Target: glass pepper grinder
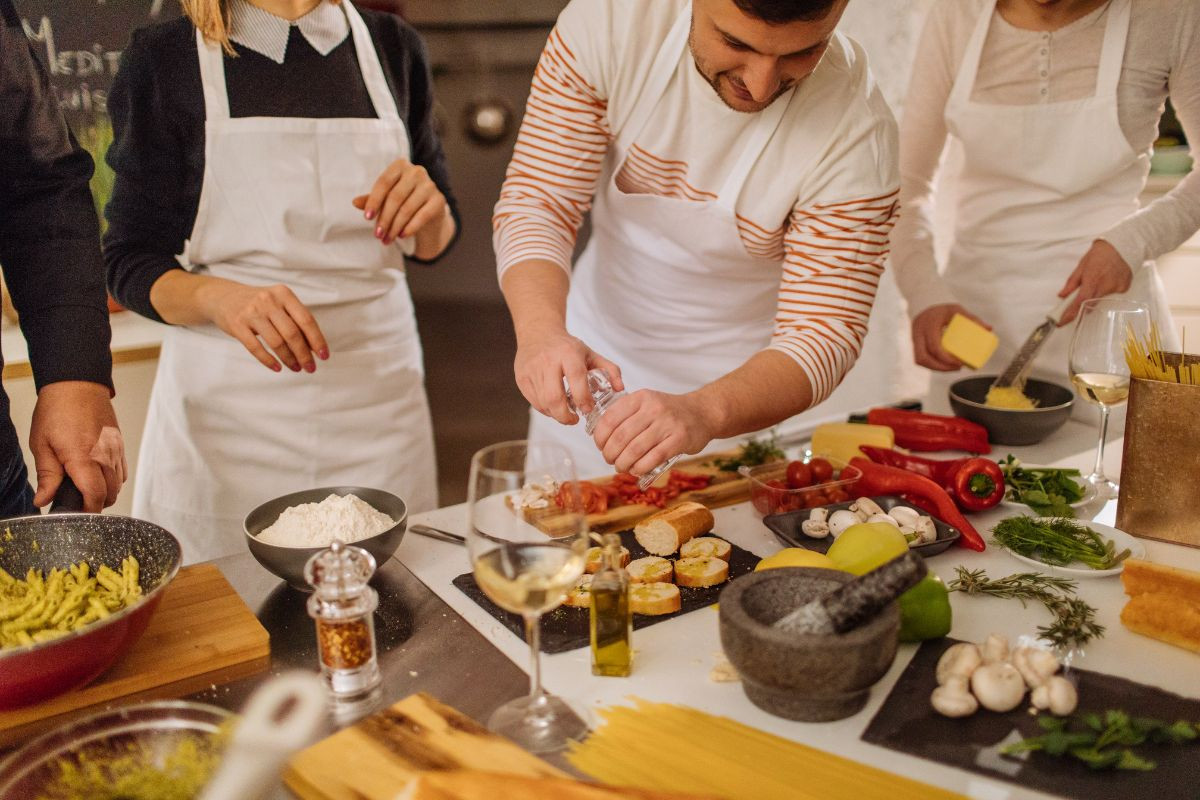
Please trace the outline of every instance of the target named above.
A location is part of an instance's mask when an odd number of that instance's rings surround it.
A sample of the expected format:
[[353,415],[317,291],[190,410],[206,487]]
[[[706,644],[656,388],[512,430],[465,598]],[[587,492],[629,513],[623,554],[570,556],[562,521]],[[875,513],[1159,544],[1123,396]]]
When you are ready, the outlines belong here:
[[[585,431],[590,437],[604,414],[611,405],[627,393],[615,391],[606,372],[600,369],[592,369],[587,374],[587,384],[593,400],[593,410],[585,415]],[[638,490],[645,491],[681,457],[677,454],[641,476],[638,482]],[[566,396],[572,410],[578,412],[568,386]]]
[[376,569],[376,562],[373,556],[361,548],[347,545],[335,540],[329,548],[314,555],[307,561],[304,572],[305,579],[315,590],[306,603],[308,612],[315,621],[321,671],[335,698],[350,698],[367,694],[380,684],[381,678],[377,661],[373,614],[378,605],[378,594],[368,584]]

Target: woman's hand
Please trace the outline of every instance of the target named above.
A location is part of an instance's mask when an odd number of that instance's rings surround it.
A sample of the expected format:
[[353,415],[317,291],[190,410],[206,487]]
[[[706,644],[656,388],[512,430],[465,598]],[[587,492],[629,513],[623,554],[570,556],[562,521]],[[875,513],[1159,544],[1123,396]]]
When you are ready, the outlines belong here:
[[[323,360],[329,357],[328,345],[314,317],[289,288],[283,285],[256,287],[227,280],[210,278],[196,294],[206,315],[219,329],[236,339],[265,366],[279,372],[281,361],[294,371],[315,372],[314,354]],[[267,348],[278,356],[278,361]]]
[[1128,291],[1132,283],[1132,269],[1113,246],[1104,240],[1095,240],[1057,295],[1061,298],[1065,298],[1078,287],[1079,293],[1075,300],[1059,320],[1059,327],[1067,325],[1075,319],[1083,302],[1090,299]]
[[942,347],[941,340],[944,330],[955,313],[959,313],[977,322],[990,330],[991,326],[966,310],[960,305],[951,303],[932,306],[924,310],[913,319],[911,330],[915,362],[919,365],[937,371],[949,372],[958,370],[963,366],[962,362]]
[[375,235],[386,246],[399,239],[416,237],[418,256],[436,256],[448,242],[453,233],[453,222],[449,215],[446,199],[424,167],[412,163],[404,159],[398,159],[388,166],[375,182],[369,194],[355,197],[352,202],[355,207],[363,211],[366,220],[376,222]]

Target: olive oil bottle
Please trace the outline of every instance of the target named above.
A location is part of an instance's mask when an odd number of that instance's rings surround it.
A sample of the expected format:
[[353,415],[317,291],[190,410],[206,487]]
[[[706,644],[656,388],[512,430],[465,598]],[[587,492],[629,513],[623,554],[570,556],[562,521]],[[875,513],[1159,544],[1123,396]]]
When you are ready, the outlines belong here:
[[593,577],[590,587],[590,622],[592,669],[594,675],[622,677],[630,675],[632,658],[632,615],[629,602],[629,577],[621,563],[621,544],[619,536],[610,533],[603,536],[602,567]]

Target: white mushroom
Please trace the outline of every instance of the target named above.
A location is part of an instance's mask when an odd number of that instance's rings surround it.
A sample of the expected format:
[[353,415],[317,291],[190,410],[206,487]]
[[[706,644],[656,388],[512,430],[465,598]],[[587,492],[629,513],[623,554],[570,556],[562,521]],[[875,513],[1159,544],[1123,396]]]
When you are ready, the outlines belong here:
[[990,634],[981,648],[984,664],[1002,662],[1007,661],[1009,656],[1009,643],[1007,638],[999,634]]
[[917,510],[906,506],[896,506],[887,513],[901,527],[911,527],[915,528],[918,520],[921,516]]
[[865,522],[872,523],[881,523],[888,524],[896,528],[900,527],[897,521],[890,516],[886,514],[879,513],[870,515]]
[[1021,647],[1013,651],[1010,660],[1013,665],[1021,674],[1030,689],[1035,689],[1041,686],[1058,671],[1060,664],[1056,656],[1048,650],[1031,647]]
[[960,642],[947,649],[940,658],[936,667],[936,678],[939,685],[945,684],[956,678],[967,680],[971,675],[982,663],[982,657],[978,647],[974,643]]
[[899,530],[905,537],[910,546],[920,543],[920,535],[914,528],[907,526],[900,526]]
[[868,497],[859,497],[849,506],[850,510],[858,514],[864,521],[873,515],[885,513],[880,506]]
[[978,708],[978,700],[968,691],[966,679],[955,677],[945,684],[938,686],[932,693],[930,698],[931,704],[934,710],[946,717],[955,718],[965,717],[974,713]]
[[921,516],[914,527],[918,535],[918,542],[925,543],[936,541],[937,537],[937,531],[932,519],[926,516]]
[[854,525],[859,524],[862,520],[854,512],[846,510],[833,511],[828,520],[828,526],[830,530],[835,537],[839,536],[848,528]]
[[819,522],[826,522],[829,516],[829,512],[827,508],[818,506],[810,510],[809,519],[810,521]]
[[807,536],[816,539],[821,539],[830,535],[831,530],[829,524],[825,521],[819,521],[810,519],[802,522],[801,527],[802,532]]
[[1023,700],[1026,690],[1024,679],[1014,666],[1006,662],[985,663],[971,674],[970,684],[971,688],[980,705],[990,710],[998,712],[1007,712],[1017,707]]
[[1066,716],[1075,711],[1078,703],[1078,694],[1075,686],[1071,681],[1059,675],[1053,675],[1046,682],[1034,690],[1031,699],[1034,706],[1040,709],[1046,709],[1056,716]]

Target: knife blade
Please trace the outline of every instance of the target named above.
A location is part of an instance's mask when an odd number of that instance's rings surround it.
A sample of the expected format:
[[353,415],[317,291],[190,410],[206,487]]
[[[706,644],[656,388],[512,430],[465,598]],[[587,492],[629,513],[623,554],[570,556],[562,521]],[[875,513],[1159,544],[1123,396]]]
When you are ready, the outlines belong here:
[[1061,301],[1047,313],[1045,320],[1034,329],[1012,360],[992,384],[992,388],[1020,387],[1024,385],[1026,375],[1038,353],[1078,294],[1077,289]]

